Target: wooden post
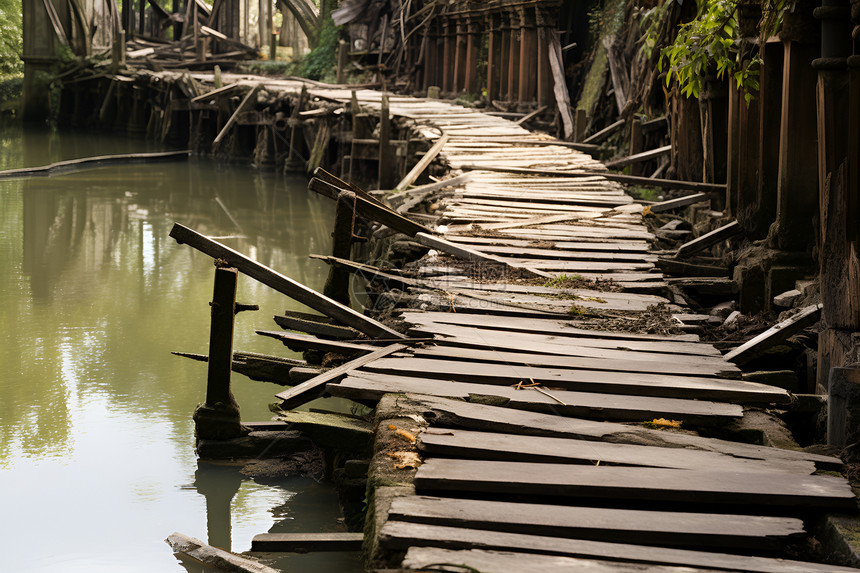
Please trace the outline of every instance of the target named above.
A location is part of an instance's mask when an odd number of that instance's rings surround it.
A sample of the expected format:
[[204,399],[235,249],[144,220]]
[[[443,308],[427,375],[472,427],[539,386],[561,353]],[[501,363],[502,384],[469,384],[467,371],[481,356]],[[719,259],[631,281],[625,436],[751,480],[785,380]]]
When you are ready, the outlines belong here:
[[467,93],[474,94],[478,93],[478,60],[480,49],[481,35],[480,22],[473,17],[469,17],[466,38],[467,42],[465,58],[466,63],[465,68],[465,75],[463,88]]
[[290,171],[299,169],[305,165],[296,149],[299,144],[301,128],[299,114],[302,110],[304,106],[308,96],[306,85],[303,84],[298,100],[292,111],[289,123],[290,128],[289,154],[286,160],[285,166],[285,170]]
[[774,246],[782,250],[803,251],[816,242],[817,237],[811,220],[818,220],[818,196],[817,131],[816,116],[809,111],[815,108],[815,95],[816,73],[812,66],[812,62],[818,54],[818,45],[789,41],[777,47],[784,49],[780,134],[778,155],[777,210],[776,224],[771,230]]
[[575,111],[575,131],[574,142],[580,142],[584,139],[587,122],[586,110],[580,108]]
[[520,35],[521,39],[519,57],[518,99],[522,102],[536,101],[537,51],[537,32],[534,17],[534,9],[519,8],[521,31]]
[[500,39],[500,50],[498,79],[499,83],[498,96],[501,100],[508,101],[510,100],[508,85],[510,55],[511,35],[512,31],[507,10],[502,10],[499,15],[500,21],[499,29]]
[[337,84],[344,84],[346,81],[346,68],[348,61],[349,43],[343,40],[340,40],[338,45],[337,66]]
[[508,75],[508,88],[507,92],[509,101],[518,101],[519,91],[520,43],[521,45],[522,24],[520,19],[512,8],[509,13],[509,18],[511,23],[510,44],[510,51],[508,63],[509,68]]
[[[643,151],[643,139],[641,121],[638,117],[631,120],[631,126],[629,148],[629,155],[632,156],[637,154]],[[631,168],[631,174],[637,176],[642,174],[641,164],[634,164]]]
[[454,39],[451,30],[451,25],[450,21],[446,19],[443,24],[443,35],[444,39],[442,69],[442,91],[448,93],[453,89],[453,69],[452,60],[454,57],[455,46],[453,44]]
[[206,398],[205,403],[198,406],[194,414],[196,433],[198,440],[208,439],[223,440],[237,438],[248,432],[240,423],[239,407],[230,389],[233,351],[233,336],[236,302],[237,269],[228,267],[216,267],[211,311],[209,351]]
[[498,16],[494,13],[487,15],[488,41],[488,54],[486,84],[486,97],[488,104],[498,98],[499,91],[498,87],[499,77],[499,58],[501,34],[498,28]]
[[456,27],[453,80],[453,91],[458,94],[466,90],[466,75],[468,47],[468,31],[467,24],[461,19],[457,21]]
[[[354,231],[356,194],[350,191],[341,191],[338,196],[336,206],[334,230],[332,234],[332,255],[341,259],[351,260],[351,250]],[[336,265],[330,265],[329,272],[323,291],[324,295],[347,306],[350,306],[350,294],[349,289],[350,271]]]
[[553,96],[552,93],[553,85],[552,74],[549,59],[549,48],[550,32],[543,9],[536,8],[537,28],[537,95],[538,105],[551,105]]
[[379,158],[378,183],[380,189],[390,189],[395,183],[390,141],[391,135],[391,124],[389,110],[389,99],[388,94],[383,94],[380,113],[379,132]]

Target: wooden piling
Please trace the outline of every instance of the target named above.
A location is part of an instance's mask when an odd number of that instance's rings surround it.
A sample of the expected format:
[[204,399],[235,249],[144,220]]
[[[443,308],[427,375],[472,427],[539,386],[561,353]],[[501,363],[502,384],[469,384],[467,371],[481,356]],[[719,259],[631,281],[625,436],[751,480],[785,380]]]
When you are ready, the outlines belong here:
[[390,143],[391,133],[391,123],[389,109],[389,98],[387,94],[383,94],[380,113],[379,128],[379,155],[378,186],[382,189],[390,189],[394,184],[393,160]]
[[[355,210],[356,194],[350,191],[341,191],[337,197],[334,230],[332,234],[332,256],[344,259],[351,259],[352,241],[354,233]],[[323,291],[324,295],[347,306],[351,305],[349,287],[350,273],[346,270],[333,265],[329,269],[329,273]]]

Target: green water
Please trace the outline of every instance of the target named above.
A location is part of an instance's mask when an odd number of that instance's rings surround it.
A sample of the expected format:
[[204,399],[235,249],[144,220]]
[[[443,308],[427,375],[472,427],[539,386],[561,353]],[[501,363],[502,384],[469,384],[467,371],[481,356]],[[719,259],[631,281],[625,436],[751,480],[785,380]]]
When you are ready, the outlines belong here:
[[[202,159],[178,162],[95,169],[52,178],[0,181],[0,548],[0,572],[183,571],[163,540],[175,530],[239,552],[249,549],[252,536],[269,531],[337,531],[338,508],[332,487],[301,477],[263,484],[246,478],[232,468],[198,464],[193,448],[192,411],[205,395],[205,364],[169,355],[172,350],[206,353],[213,268],[211,259],[167,237],[174,221],[213,236],[238,236],[223,242],[314,288],[321,289],[327,269],[306,255],[329,251],[333,205],[307,192],[305,181]],[[5,127],[0,130],[0,169],[39,165],[74,157],[161,150],[142,140]],[[246,277],[240,275],[238,301],[259,304],[262,310],[238,315],[235,349],[291,356],[279,342],[252,334],[255,329],[275,329],[271,316],[287,308],[302,309],[300,305]],[[269,420],[268,404],[279,387],[235,376],[233,386],[244,420]],[[353,554],[287,556],[277,564],[288,571],[359,571],[358,557]]]

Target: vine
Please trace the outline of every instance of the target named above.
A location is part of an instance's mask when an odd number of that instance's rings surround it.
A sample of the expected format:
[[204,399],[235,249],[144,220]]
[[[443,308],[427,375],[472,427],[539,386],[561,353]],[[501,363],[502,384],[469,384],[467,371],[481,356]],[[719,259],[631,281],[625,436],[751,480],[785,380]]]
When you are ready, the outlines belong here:
[[[701,0],[696,18],[680,26],[673,43],[661,49],[658,65],[659,72],[666,71],[666,87],[671,86],[673,80],[677,81],[682,94],[687,97],[698,97],[705,77],[714,72],[719,80],[729,76],[742,92],[748,106],[760,88],[758,77],[761,63],[761,48],[767,38],[778,31],[786,11],[793,10],[797,0],[762,0],[762,17],[758,26],[760,38],[757,43],[743,42],[738,34],[738,0]],[[669,6],[674,1],[680,2],[684,0],[666,0],[663,4],[650,10],[644,15],[648,23],[642,47],[650,54],[657,46],[656,31]]]

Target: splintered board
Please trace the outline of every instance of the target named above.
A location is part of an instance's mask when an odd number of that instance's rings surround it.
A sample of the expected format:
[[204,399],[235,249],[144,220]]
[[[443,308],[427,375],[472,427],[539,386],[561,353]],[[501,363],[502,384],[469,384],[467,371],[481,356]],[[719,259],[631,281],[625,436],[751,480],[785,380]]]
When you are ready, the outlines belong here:
[[796,518],[782,517],[602,508],[448,498],[422,495],[395,498],[390,507],[389,520],[502,532],[618,542],[628,542],[633,538],[639,544],[685,547],[746,548],[773,549],[805,536],[802,521]]
[[592,466],[431,458],[419,467],[415,477],[416,490],[420,492],[478,492],[485,494],[534,495],[573,500],[627,500],[639,502],[679,505],[729,506],[737,508],[765,508],[769,510],[800,512],[804,510],[829,511],[856,511],[856,500],[849,484],[844,478],[821,475],[808,476],[778,472],[767,473],[708,470],[691,470],[614,466]]
[[[544,536],[525,533],[513,533],[399,521],[387,521],[380,533],[380,542],[385,547],[394,550],[406,550],[412,547],[434,547],[453,550],[471,549],[520,552],[526,553],[655,565],[666,565],[735,571],[747,573],[856,573],[857,569],[823,564],[771,558],[670,548]],[[627,542],[637,540],[639,536],[632,536]]]
[[618,421],[647,421],[656,418],[667,418],[695,426],[711,426],[723,424],[742,417],[742,408],[736,405],[708,401],[564,391],[560,390],[540,391],[533,388],[519,390],[506,386],[452,382],[425,378],[392,376],[370,373],[355,372],[339,384],[329,384],[325,389],[331,395],[369,402],[378,401],[385,393],[418,393],[455,398],[468,398],[472,396],[492,397],[506,402],[511,408],[555,413],[559,415]]
[[757,472],[785,472],[809,475],[817,469],[812,461],[758,460],[739,458],[720,453],[690,449],[589,441],[578,439],[508,434],[430,427],[420,434],[419,447],[427,456],[504,461],[539,462],[570,464],[605,464],[699,470],[710,468],[726,471]]
[[791,401],[790,395],[783,389],[758,383],[735,380],[629,371],[625,372],[567,368],[544,368],[504,361],[500,363],[447,359],[443,356],[434,358],[418,358],[396,357],[380,359],[364,365],[362,371],[369,372],[468,383],[486,386],[511,386],[520,383],[538,383],[546,387],[581,392],[593,392],[642,396],[712,400],[753,403],[787,403]]
[[620,443],[647,444],[722,453],[734,457],[753,460],[784,460],[788,462],[813,461],[819,469],[839,471],[843,466],[839,458],[811,453],[703,437],[683,432],[676,432],[648,429],[641,425],[604,422],[515,409],[415,393],[399,398],[402,407],[422,412],[438,426],[524,435],[551,436]]

